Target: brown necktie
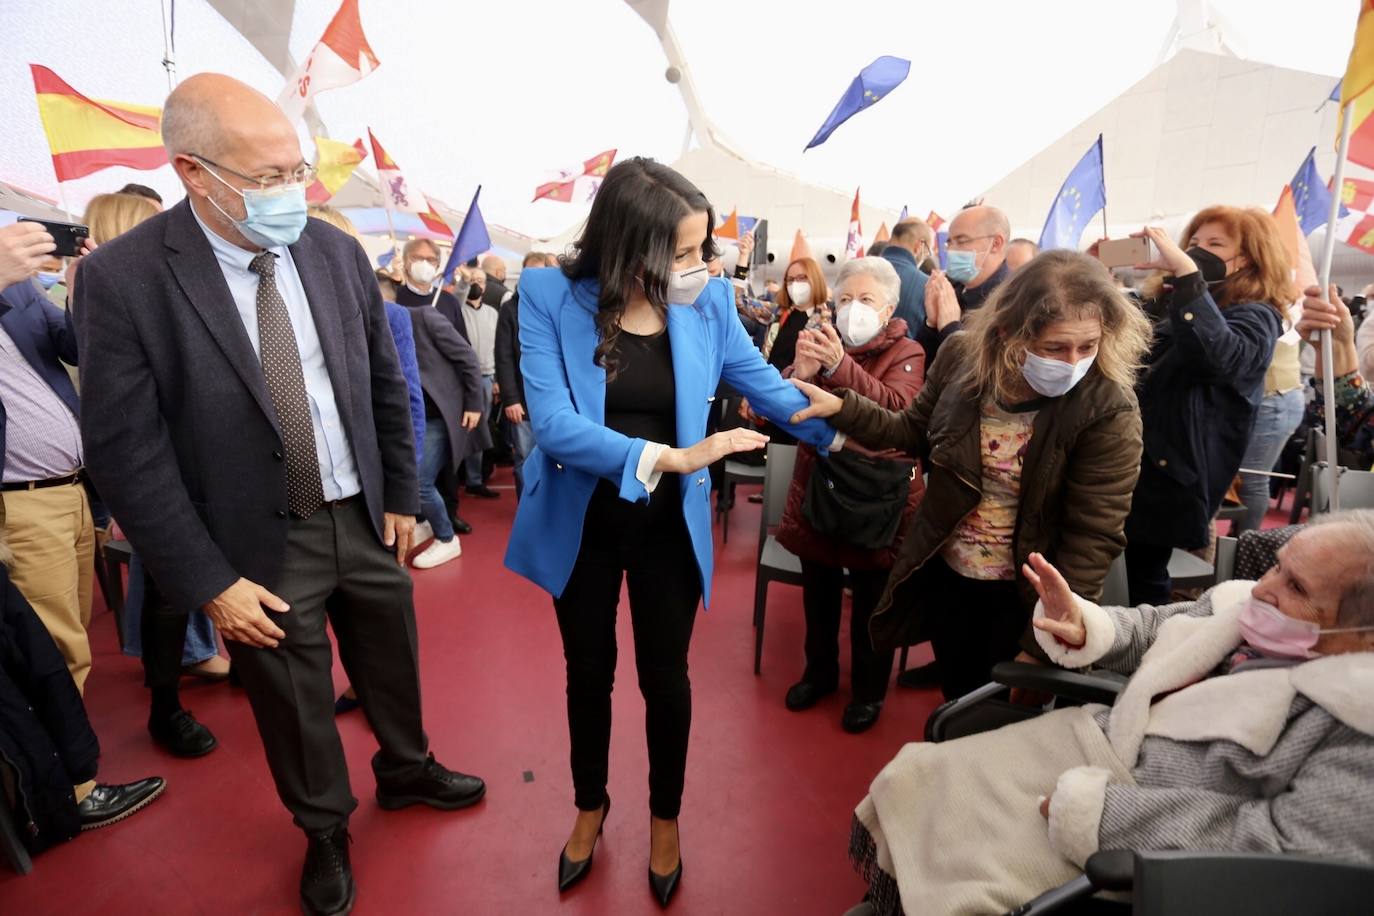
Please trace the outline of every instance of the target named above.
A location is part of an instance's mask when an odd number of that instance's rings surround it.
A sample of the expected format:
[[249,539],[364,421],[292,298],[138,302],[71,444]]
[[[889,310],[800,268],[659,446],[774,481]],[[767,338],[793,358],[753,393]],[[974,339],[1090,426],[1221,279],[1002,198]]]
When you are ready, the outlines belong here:
[[252,260],[248,268],[259,276],[256,303],[261,364],[279,424],[284,445],[289,509],[298,517],[307,518],[323,503],[323,493],[309,402],[297,342],[286,305],[275,281],[275,255],[264,251]]

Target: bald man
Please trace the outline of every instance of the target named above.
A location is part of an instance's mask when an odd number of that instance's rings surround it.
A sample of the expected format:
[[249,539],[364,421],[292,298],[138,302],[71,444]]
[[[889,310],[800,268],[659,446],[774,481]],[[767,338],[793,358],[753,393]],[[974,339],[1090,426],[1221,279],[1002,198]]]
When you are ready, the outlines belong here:
[[927,365],[933,363],[941,342],[962,328],[961,313],[979,308],[1010,273],[1006,263],[1007,246],[1010,236],[1010,224],[1004,212],[993,206],[976,205],[964,208],[950,223],[947,244],[946,268],[932,273],[925,292],[926,319],[917,337],[927,351]]
[[1037,243],[1027,238],[1015,238],[1008,243],[1005,261],[1009,272],[1014,273],[1039,254],[1040,249]]
[[201,74],[186,80],[168,97],[161,117],[164,144],[187,199],[103,247],[81,268],[77,291],[87,396],[82,425],[90,474],[173,609],[203,608],[223,636],[248,695],[280,798],[309,839],[300,896],[306,913],[347,913],[355,897],[346,826],[355,803],[334,718],[328,616],[343,664],[381,748],[373,759],[377,802],[385,809],[421,803],[445,810],[471,806],[485,794],[482,780],[450,771],[433,760],[422,724],[411,580],[403,566],[420,504],[407,392],[371,265],[355,240],[321,220],[307,219],[304,190],[312,178],[293,127],[270,100],[227,75]]
[[479,265],[486,278],[482,298],[483,304],[499,309],[500,306],[510,299],[513,294],[506,284],[507,276],[507,267],[504,259],[497,255],[491,254],[482,258]]
[[929,225],[918,218],[908,218],[898,222],[892,231],[887,247],[882,250],[881,256],[892,264],[900,279],[900,294],[894,317],[906,320],[908,337],[916,339],[925,320],[924,296],[928,279],[918,266],[934,252],[934,234]]

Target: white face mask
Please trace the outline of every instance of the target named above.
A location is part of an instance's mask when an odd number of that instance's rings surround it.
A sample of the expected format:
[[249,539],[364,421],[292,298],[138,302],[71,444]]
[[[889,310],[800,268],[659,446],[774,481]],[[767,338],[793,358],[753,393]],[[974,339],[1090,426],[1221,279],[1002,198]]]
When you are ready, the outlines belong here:
[[693,305],[705,288],[710,279],[709,271],[705,263],[696,267],[682,271],[674,271],[669,275],[668,304],[673,305]]
[[1096,354],[1084,358],[1076,363],[1068,363],[1058,360],[1043,358],[1027,350],[1022,367],[1023,376],[1032,389],[1043,396],[1050,397],[1058,397],[1070,391],[1087,373],[1094,363]]
[[861,347],[875,338],[884,326],[880,312],[864,302],[856,300],[842,303],[836,311],[835,325],[846,347],[853,348]]
[[811,304],[812,288],[810,283],[806,281],[794,281],[787,284],[787,290],[789,299],[794,306],[804,308]]
[[427,261],[414,261],[409,268],[409,273],[411,277],[417,284],[426,285],[432,282],[437,274],[438,268],[433,264]]

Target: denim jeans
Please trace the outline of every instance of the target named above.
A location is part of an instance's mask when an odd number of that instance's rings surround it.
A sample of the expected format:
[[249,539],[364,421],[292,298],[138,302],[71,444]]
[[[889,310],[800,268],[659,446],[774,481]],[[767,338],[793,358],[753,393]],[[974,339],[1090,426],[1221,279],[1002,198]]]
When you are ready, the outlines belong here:
[[534,434],[528,416],[521,423],[507,422],[508,437],[513,457],[513,470],[515,481],[517,501],[523,491],[523,464],[535,445]]
[[[123,620],[125,635],[123,653],[128,656],[142,657],[142,611],[144,600],[144,571],[141,559],[134,553],[131,558],[128,576],[128,587]],[[188,666],[206,661],[218,654],[215,626],[201,609],[189,612],[186,637],[182,657],[182,664]]]
[[[484,483],[482,471],[483,463],[483,456],[480,452],[469,456],[463,461],[463,481],[469,487],[481,487]],[[481,377],[482,407],[481,424],[486,425],[489,419],[493,398],[494,376],[486,375]]]
[[[1265,396],[1259,407],[1248,446],[1241,463],[1241,468],[1259,471],[1270,471],[1277,462],[1283,447],[1301,422],[1305,406],[1304,391],[1300,388],[1288,392]],[[1240,495],[1246,508],[1246,514],[1236,521],[1235,531],[1256,530],[1260,528],[1269,505],[1270,479],[1262,475],[1241,473]]]
[[453,540],[454,534],[451,520],[436,486],[436,480],[449,460],[450,442],[447,427],[442,418],[431,418],[426,420],[424,436],[424,448],[419,471],[419,485],[421,504],[421,517],[431,525],[436,538],[443,543]]

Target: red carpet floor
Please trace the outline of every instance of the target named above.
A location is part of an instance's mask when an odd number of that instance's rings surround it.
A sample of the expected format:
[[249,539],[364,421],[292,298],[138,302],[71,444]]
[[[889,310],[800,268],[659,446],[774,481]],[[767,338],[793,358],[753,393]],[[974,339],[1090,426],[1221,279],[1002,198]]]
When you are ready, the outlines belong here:
[[[339,720],[359,805],[351,823],[358,914],[651,914],[659,911],[647,888],[648,809],[642,702],[637,691],[628,616],[622,613],[610,790],[616,800],[589,879],[561,900],[556,890],[556,861],[574,814],[568,766],[561,648],[549,598],[500,564],[515,503],[507,488],[499,501],[463,500],[463,514],[474,526],[461,559],[435,570],[415,571],[426,721],[433,749],[446,765],[483,776],[490,788],[483,804],[463,812],[381,811],[372,799],[374,784],[368,761],[376,746],[360,712]],[[892,689],[881,722],[867,734],[852,737],[839,729],[843,692],[802,715],[785,711],[781,697],[800,673],[803,632],[799,588],[772,588],[762,677],[753,676],[751,615],[758,508],[745,502],[742,488],[728,546],[719,544],[714,609],[699,618],[691,654],[695,715],[681,827],[685,878],[670,911],[682,914],[839,914],[862,896],[863,887],[845,858],[851,813],[877,771],[920,730],[937,692]],[[103,749],[100,778],[113,783],[158,773],[169,780],[165,795],[129,821],[81,836],[36,858],[33,874],[20,878],[0,864],[0,915],[295,914],[304,840],[276,798],[246,699],[231,687],[184,680],[183,701],[220,739],[220,748],[201,760],[179,761],[154,748],[145,730],[147,703],[139,662],[119,654],[112,616],[98,606],[91,630],[95,659],[85,698]]]

